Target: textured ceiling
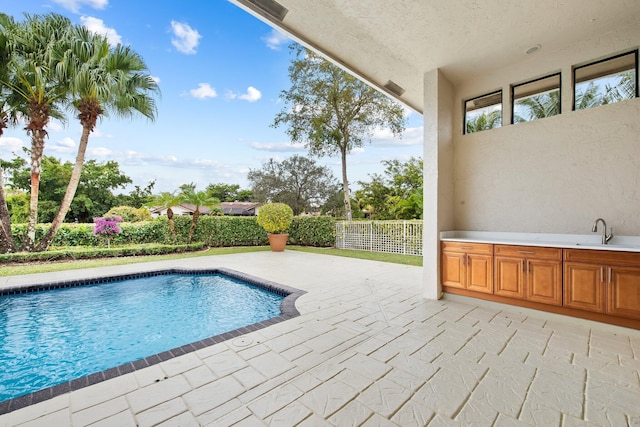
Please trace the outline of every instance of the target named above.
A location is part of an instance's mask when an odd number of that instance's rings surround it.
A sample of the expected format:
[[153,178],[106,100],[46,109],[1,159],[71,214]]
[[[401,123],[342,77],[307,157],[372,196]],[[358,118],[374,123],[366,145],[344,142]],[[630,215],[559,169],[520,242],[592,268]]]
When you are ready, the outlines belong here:
[[379,88],[391,80],[406,90],[400,99],[418,111],[422,110],[423,98],[422,81],[424,72],[439,68],[454,85],[471,78],[478,73],[485,73],[525,59],[527,49],[538,44],[543,48],[536,54],[537,60],[544,61],[545,54],[563,49],[583,39],[597,37],[607,38],[625,29],[640,26],[640,0],[536,0],[532,1],[474,0],[278,0],[288,11],[282,23],[270,18],[251,5],[252,0],[231,0],[260,18],[282,29],[299,41],[314,48]]

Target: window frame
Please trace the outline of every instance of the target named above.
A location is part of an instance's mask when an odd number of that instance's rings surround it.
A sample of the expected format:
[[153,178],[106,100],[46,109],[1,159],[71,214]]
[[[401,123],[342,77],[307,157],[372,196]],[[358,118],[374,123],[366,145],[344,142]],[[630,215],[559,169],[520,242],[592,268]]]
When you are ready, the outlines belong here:
[[[557,88],[559,97],[558,98],[558,112],[556,115],[562,114],[562,72],[555,72],[544,76],[516,84],[512,84],[510,88],[511,112],[511,117],[510,124],[520,124],[515,122],[516,97],[515,93],[517,88],[523,86],[541,81],[547,79],[554,77],[558,77],[558,84]],[[538,92],[534,92],[530,95],[523,97],[517,98],[520,99],[532,96],[538,96],[535,94],[542,94],[549,91]],[[526,122],[534,121],[539,119],[535,119],[533,120],[527,120]],[[552,115],[547,117],[553,117]]]
[[[630,55],[633,55],[634,60],[635,82],[635,91],[634,98],[640,97],[639,78],[638,73],[639,69],[639,53],[638,49],[627,51],[601,59],[578,65],[572,66],[572,111],[580,111],[576,109],[576,85],[589,80],[589,79],[582,80],[578,83],[576,76],[577,71],[588,67],[600,64]],[[604,75],[599,77],[604,77],[608,75]]]
[[[467,131],[467,113],[471,111],[477,110],[495,105],[500,105],[500,128],[504,125],[504,97],[502,88],[496,90],[474,97],[463,100],[463,124],[462,135],[470,134]],[[499,94],[500,102],[488,104],[474,109],[469,110],[467,106],[469,102],[479,100],[485,98],[490,98]]]

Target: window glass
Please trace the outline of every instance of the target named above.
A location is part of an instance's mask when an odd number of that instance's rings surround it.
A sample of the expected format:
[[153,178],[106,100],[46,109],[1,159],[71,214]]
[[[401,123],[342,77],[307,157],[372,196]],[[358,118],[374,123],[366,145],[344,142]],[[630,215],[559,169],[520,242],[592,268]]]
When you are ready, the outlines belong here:
[[589,108],[630,99],[638,96],[637,80],[638,58],[637,50],[635,51],[574,68],[574,109],[577,110]]
[[514,124],[534,120],[559,114],[561,110],[560,95],[560,75],[559,73],[525,83],[512,86],[512,98],[513,102],[512,121]]
[[465,134],[501,127],[502,123],[502,91],[498,91],[465,101],[465,117],[464,132]]

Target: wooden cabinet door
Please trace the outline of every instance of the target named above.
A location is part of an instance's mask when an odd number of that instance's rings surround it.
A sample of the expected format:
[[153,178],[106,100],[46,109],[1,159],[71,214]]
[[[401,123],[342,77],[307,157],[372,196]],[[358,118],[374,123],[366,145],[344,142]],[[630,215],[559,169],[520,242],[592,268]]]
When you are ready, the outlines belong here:
[[608,281],[607,312],[610,314],[635,318],[640,318],[640,268],[632,267],[618,267],[612,266],[607,269]]
[[563,305],[566,307],[597,312],[605,312],[606,289],[605,267],[597,264],[588,264],[565,262],[564,267],[564,285],[563,290],[564,296]]
[[496,257],[495,258],[495,279],[494,294],[507,297],[518,298],[525,298],[524,285],[524,258]]
[[464,288],[464,266],[465,254],[461,253],[442,251],[442,285],[459,288]]
[[533,259],[528,259],[525,261],[526,279],[526,299],[530,301],[561,306],[562,304],[562,261],[556,261]]
[[466,254],[466,288],[469,290],[485,293],[493,293],[493,257],[490,255]]

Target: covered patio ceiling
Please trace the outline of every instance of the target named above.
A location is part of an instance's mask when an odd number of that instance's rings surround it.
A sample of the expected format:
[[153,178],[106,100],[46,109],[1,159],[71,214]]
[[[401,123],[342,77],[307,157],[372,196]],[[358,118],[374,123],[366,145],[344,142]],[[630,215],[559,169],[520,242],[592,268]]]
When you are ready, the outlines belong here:
[[[423,109],[423,73],[439,68],[454,85],[479,75],[525,60],[545,61],[549,54],[564,49],[582,40],[596,37],[598,43],[606,43],[622,34],[624,28],[640,25],[640,0],[540,0],[528,2],[495,0],[395,0],[230,0],[300,42],[317,50],[371,84],[385,91],[419,112]],[[528,55],[527,50],[538,46],[536,55]]]

